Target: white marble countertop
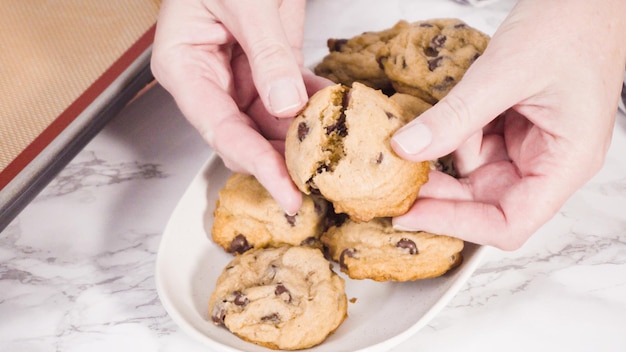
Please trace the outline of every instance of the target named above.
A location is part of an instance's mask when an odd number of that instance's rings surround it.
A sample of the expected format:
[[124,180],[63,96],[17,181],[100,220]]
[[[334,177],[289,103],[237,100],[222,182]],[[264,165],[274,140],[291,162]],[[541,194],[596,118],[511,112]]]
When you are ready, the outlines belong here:
[[[157,85],[129,106],[90,143],[0,235],[0,351],[177,351],[200,352],[208,349],[182,332],[166,313],[159,300],[154,281],[154,268],[160,236],[178,200],[212,151],[181,116],[169,95]],[[423,329],[392,351],[622,351],[626,345],[626,166],[626,116],[618,116],[612,145],[602,171],[567,202],[555,218],[540,229],[524,247],[515,252],[489,251],[485,261],[447,306]],[[310,0],[305,46],[306,60],[311,65],[324,54],[326,37],[351,35],[365,30],[383,28],[402,18],[412,20],[440,17],[458,17],[491,35],[512,5],[511,0],[478,9],[440,0],[418,1],[366,1]]]

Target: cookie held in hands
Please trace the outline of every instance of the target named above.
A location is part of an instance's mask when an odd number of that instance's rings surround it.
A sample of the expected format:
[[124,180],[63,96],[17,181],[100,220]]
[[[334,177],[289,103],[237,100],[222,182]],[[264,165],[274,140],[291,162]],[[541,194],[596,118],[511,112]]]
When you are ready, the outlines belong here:
[[397,231],[391,226],[391,220],[387,218],[378,218],[371,221],[362,223],[356,223],[349,220],[340,225],[331,227],[327,232],[323,234],[321,239],[330,257],[340,264],[340,269],[353,279],[371,279],[377,281],[408,281],[438,277],[461,263],[462,259],[461,252],[464,246],[464,242],[456,238],[424,232]]
[[354,83],[351,89],[339,84],[322,89],[312,96],[302,112],[293,121],[286,135],[285,154],[288,171],[298,188],[306,194],[318,193],[331,202],[336,212],[348,214],[354,221],[367,221],[377,217],[390,217],[404,214],[417,198],[420,187],[428,181],[429,162],[416,163],[402,159],[391,150],[390,141],[393,134],[406,123],[407,116],[398,104],[382,93],[359,83]]
[[298,213],[292,216],[285,213],[265,188],[258,182],[254,176],[235,173],[230,176],[225,185],[219,192],[216,207],[213,213],[214,217],[211,234],[214,241],[229,253],[240,254],[252,249],[286,244],[319,246],[319,237],[323,231],[324,221],[328,206],[326,201],[318,197],[304,195],[302,205]]
[[254,249],[236,257],[226,266],[218,280],[209,302],[209,314],[214,324],[223,326],[244,340],[274,349],[294,350],[312,347],[324,341],[328,335],[337,329],[347,316],[347,300],[344,280],[334,273],[320,250],[307,247],[282,246],[277,248]]

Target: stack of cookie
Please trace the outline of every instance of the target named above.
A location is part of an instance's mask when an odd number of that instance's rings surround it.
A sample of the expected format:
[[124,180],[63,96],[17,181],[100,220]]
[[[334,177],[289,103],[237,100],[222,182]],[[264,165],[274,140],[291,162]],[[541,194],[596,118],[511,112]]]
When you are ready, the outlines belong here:
[[235,257],[224,269],[209,300],[209,314],[214,324],[225,327],[244,340],[274,349],[291,350],[307,348],[319,344],[341,324],[347,315],[347,299],[344,280],[332,270],[321,249],[320,237],[326,227],[329,204],[325,199],[314,195],[303,195],[303,205],[296,215],[287,215],[261,184],[252,175],[232,174],[218,194],[211,233],[213,241]]
[[271,196],[253,176],[233,174],[219,193],[211,235],[215,242],[235,257],[225,268],[210,299],[209,312],[213,322],[228,329],[245,340],[275,349],[302,349],[318,345],[348,317],[345,281],[334,272],[328,261],[338,263],[339,269],[352,279],[370,279],[376,281],[408,281],[438,277],[461,263],[464,242],[450,236],[394,230],[390,218],[406,213],[417,198],[421,186],[428,181],[428,172],[440,161],[415,163],[399,158],[390,147],[390,139],[397,130],[429,108],[449,91],[486,47],[489,37],[457,20],[443,19],[410,23],[403,21],[384,31],[364,33],[351,39],[329,39],[328,45],[330,52],[316,68],[315,72],[338,83],[318,91],[294,120],[286,135],[285,156],[289,175],[303,194],[303,206],[295,216],[285,214]]
[[485,34],[456,19],[434,19],[411,23],[401,21],[391,28],[377,32],[367,32],[349,39],[329,39],[327,44],[330,52],[315,69],[316,74],[350,87],[355,82],[359,82],[390,95],[397,92],[413,95],[433,105],[448,93],[453,86],[461,79],[467,69],[484,51],[490,38]]

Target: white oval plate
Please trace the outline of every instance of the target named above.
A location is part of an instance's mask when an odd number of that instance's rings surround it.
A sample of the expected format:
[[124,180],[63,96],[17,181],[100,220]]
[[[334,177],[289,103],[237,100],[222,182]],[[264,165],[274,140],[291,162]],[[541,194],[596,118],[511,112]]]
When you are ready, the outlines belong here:
[[[187,333],[217,351],[271,351],[265,348],[243,341],[225,329],[213,325],[208,314],[208,300],[218,276],[233,257],[211,241],[210,232],[217,193],[223,186],[231,173],[214,154],[208,161],[189,186],[170,218],[162,237],[158,253],[155,273],[158,293],[163,305],[173,320]],[[347,298],[356,300],[348,305],[348,318],[325,342],[309,350],[334,352],[347,351],[386,351],[401,343],[427,324],[454,296],[476,269],[485,252],[485,247],[467,243],[463,252],[464,260],[461,266],[439,278],[405,283],[381,283],[369,280],[352,280],[334,268],[346,281]]]

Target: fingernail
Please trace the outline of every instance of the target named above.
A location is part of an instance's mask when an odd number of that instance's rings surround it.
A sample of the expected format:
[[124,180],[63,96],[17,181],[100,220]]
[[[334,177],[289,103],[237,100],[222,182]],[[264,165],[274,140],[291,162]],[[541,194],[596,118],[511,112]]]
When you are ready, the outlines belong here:
[[395,223],[392,225],[394,230],[399,231],[403,231],[412,232],[416,231],[416,229],[408,227],[399,224],[395,224]]
[[428,126],[417,121],[416,123],[405,126],[393,136],[392,141],[406,153],[409,154],[417,154],[431,144],[432,140],[432,132]]
[[273,82],[271,84],[269,92],[269,101],[270,107],[273,113],[278,114],[300,107],[302,102],[295,84],[291,79],[284,78]]

